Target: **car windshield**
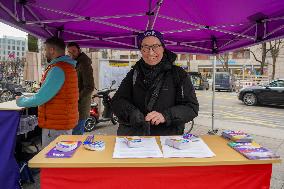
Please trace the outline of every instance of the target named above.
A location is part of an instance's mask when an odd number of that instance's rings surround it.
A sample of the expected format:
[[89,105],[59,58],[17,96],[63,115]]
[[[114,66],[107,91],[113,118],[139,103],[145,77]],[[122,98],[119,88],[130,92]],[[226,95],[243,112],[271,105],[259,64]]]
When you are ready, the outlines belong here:
[[274,81],[269,84],[268,86],[271,87],[284,87],[284,81],[282,80],[277,80],[279,81]]

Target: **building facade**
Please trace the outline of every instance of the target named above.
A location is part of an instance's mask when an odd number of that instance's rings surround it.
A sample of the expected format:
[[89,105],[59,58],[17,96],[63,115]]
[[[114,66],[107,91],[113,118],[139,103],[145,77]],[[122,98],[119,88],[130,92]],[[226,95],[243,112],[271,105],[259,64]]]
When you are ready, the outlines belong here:
[[[141,57],[140,51],[113,50],[111,49],[84,49],[85,52],[91,57],[93,61],[94,70],[94,77],[98,88],[103,88],[108,87],[112,79],[118,80],[117,85],[119,86],[121,80],[131,68]],[[248,49],[240,49],[233,52],[228,52],[228,70],[231,74],[235,75],[237,79],[244,80],[256,76],[260,76],[260,63],[256,61],[251,51],[254,51],[257,58],[261,57],[261,53],[259,46],[254,46]],[[186,71],[199,72],[208,79],[212,78],[212,71],[214,56],[206,55],[178,54],[175,64],[184,68]],[[275,78],[284,78],[284,49],[281,49],[279,56],[276,63],[276,69]],[[264,72],[263,77],[271,80],[271,62],[272,62],[270,53],[267,54],[266,64],[264,68]],[[222,57],[219,55],[217,55],[216,70],[218,72],[224,71],[224,65]]]
[[2,36],[4,37],[0,38],[0,61],[6,61],[10,59],[21,60],[25,55],[28,49],[27,46],[27,39],[23,37],[18,37]]

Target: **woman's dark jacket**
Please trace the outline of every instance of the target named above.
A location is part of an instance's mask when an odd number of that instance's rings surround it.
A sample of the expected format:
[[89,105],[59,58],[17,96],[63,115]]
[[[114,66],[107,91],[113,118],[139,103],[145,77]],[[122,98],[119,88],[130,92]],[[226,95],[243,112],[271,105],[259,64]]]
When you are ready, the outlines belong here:
[[119,118],[119,122],[120,124],[117,133],[119,135],[144,135],[145,133],[144,128],[140,126],[130,124],[130,120],[133,113],[142,112],[146,116],[149,111],[147,109],[147,105],[155,88],[157,87],[157,79],[161,73],[163,74],[162,81],[162,85],[157,99],[151,111],[156,111],[162,113],[166,120],[166,123],[150,126],[150,135],[176,135],[183,134],[185,124],[198,116],[199,105],[196,96],[195,91],[190,79],[182,68],[173,65],[177,55],[165,49],[164,55],[160,63],[154,66],[149,66],[141,59],[136,63],[123,80],[112,100],[112,106],[114,114]]

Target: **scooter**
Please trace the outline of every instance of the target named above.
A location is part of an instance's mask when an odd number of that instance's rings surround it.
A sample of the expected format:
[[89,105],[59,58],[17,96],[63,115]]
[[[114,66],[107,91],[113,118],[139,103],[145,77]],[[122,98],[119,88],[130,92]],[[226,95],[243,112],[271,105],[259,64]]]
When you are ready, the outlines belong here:
[[[116,89],[112,89],[112,87],[116,82],[113,80],[111,85],[110,88],[102,89],[103,90],[98,90],[97,94],[96,94],[92,96],[92,101],[93,103],[91,105],[90,115],[88,119],[86,120],[85,124],[84,129],[86,132],[90,132],[93,131],[98,123],[103,122],[111,121],[113,125],[116,125],[118,123],[118,119],[113,113],[111,107],[111,101],[110,92],[116,91]],[[93,102],[95,98],[100,98],[102,99],[102,103],[104,107],[104,110],[101,117],[98,109],[98,104],[94,102]]]

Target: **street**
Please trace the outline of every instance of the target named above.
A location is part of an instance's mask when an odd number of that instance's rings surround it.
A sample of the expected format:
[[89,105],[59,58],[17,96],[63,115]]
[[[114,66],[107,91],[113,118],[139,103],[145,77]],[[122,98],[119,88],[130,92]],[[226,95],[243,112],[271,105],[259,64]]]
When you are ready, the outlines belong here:
[[[216,128],[220,127],[225,128],[232,127],[232,129],[236,128],[242,130],[249,130],[250,131],[255,129],[261,127],[264,132],[268,128],[281,129],[284,133],[284,107],[270,106],[248,106],[238,99],[236,92],[215,92],[215,116]],[[211,126],[212,99],[212,91],[205,91],[207,90],[199,91],[197,90],[196,92],[200,107],[199,116],[195,119],[195,123],[199,125],[207,126]],[[117,126],[113,126],[109,121],[104,123],[100,123],[97,128],[94,132],[96,134],[102,134],[115,135],[116,133]],[[247,128],[251,126],[251,129]],[[268,137],[274,137],[273,135]]]
[[[248,106],[244,105],[242,101],[238,100],[237,93],[235,92],[215,92],[215,120],[230,121],[233,125],[234,123],[247,124],[251,126],[257,126],[271,128],[277,128],[284,129],[284,107],[270,106]],[[212,106],[212,91],[196,91],[198,99],[200,105],[200,109],[198,118],[211,118]]]

